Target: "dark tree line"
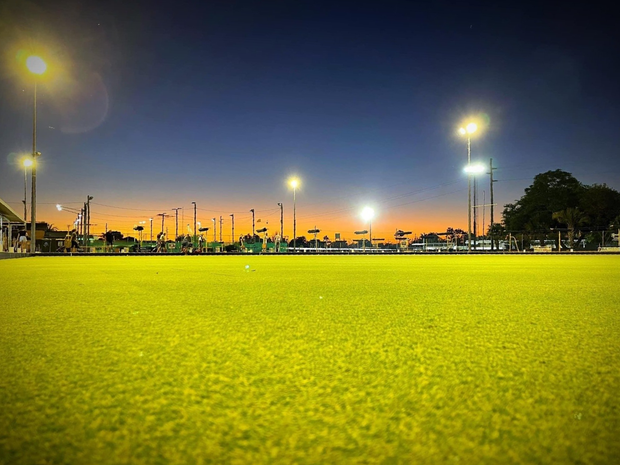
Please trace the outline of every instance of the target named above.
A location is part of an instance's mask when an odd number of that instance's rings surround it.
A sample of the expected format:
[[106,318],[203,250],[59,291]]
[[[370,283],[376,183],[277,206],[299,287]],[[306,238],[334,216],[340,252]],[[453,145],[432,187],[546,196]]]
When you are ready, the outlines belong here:
[[620,228],[620,193],[604,184],[584,185],[570,173],[560,170],[556,170],[538,174],[534,179],[532,185],[525,189],[525,194],[515,202],[504,206],[503,217],[504,225],[507,231],[526,233],[531,238],[541,238],[552,230],[566,230],[570,245],[576,239],[589,235],[591,241],[599,240],[604,232]]

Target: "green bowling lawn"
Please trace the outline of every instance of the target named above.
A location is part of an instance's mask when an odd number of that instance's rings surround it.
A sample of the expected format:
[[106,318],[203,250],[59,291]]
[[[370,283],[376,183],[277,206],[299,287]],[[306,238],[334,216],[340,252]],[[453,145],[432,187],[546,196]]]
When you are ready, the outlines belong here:
[[620,256],[513,256],[305,256],[40,257],[0,261],[0,463],[132,464],[189,463],[285,464],[292,463],[350,464],[615,463],[620,454]]

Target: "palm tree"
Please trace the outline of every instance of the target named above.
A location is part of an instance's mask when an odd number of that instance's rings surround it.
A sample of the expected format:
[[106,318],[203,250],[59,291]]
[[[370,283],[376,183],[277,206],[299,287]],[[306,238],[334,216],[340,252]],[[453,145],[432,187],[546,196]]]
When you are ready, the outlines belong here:
[[566,224],[568,231],[569,246],[572,248],[574,244],[573,244],[575,232],[577,227],[587,222],[587,215],[576,207],[574,208],[567,208],[564,210],[559,211],[552,214],[552,218],[557,221],[563,224]]

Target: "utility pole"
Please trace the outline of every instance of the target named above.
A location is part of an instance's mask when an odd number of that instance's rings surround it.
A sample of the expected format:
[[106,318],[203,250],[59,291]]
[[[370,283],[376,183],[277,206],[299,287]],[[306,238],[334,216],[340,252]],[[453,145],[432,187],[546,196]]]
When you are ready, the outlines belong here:
[[220,233],[219,238],[220,238],[219,242],[222,243],[223,241],[222,231],[223,223],[223,218],[221,215],[219,221],[220,229]]
[[231,243],[234,244],[235,240],[234,222],[234,214],[230,214],[230,215],[232,219],[232,234]]
[[175,242],[178,237],[178,211],[182,208],[180,207],[178,208],[171,209],[175,211]]
[[494,219],[494,197],[493,184],[498,181],[493,179],[493,171],[498,169],[493,167],[493,160],[494,159],[490,158],[490,169],[489,173],[490,179],[490,217],[491,247],[491,251],[495,250],[494,249],[494,237],[493,233]]
[[252,237],[254,237],[255,233],[255,211],[256,210],[252,209],[250,211],[252,214]]
[[196,233],[197,213],[197,206],[195,201],[192,202],[192,203],[194,207],[194,219],[193,238],[193,242],[192,242],[194,249],[196,246]]
[[280,208],[280,236],[282,239],[282,241],[284,237],[283,230],[283,205],[282,203],[278,203],[278,205]]
[[87,228],[87,234],[86,245],[88,246],[90,242],[90,229],[91,221],[90,200],[93,200],[93,196],[88,195],[87,198],[87,220],[86,224]]

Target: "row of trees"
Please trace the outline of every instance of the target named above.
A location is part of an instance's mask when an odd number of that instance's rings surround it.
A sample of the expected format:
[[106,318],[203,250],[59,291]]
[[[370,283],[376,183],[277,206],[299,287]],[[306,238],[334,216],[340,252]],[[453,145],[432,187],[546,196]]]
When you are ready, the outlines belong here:
[[560,170],[554,170],[539,174],[534,179],[532,185],[525,189],[524,195],[514,203],[505,205],[503,212],[503,225],[507,231],[524,233],[531,238],[540,238],[553,230],[566,230],[570,247],[578,240],[585,238],[590,241],[601,241],[605,232],[617,231],[620,226],[620,193],[604,184],[584,185],[570,173]]

